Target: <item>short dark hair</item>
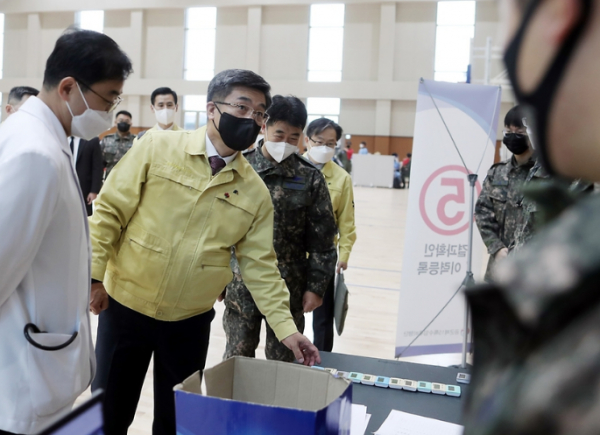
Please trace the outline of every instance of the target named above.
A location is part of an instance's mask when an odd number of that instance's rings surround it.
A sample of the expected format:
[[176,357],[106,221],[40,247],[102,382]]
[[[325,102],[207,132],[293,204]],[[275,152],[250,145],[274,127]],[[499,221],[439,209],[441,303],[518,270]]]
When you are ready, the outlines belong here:
[[336,133],[336,139],[339,141],[342,135],[343,131],[341,127],[332,120],[322,117],[312,121],[308,126],[307,131],[307,135],[310,139],[314,135],[320,134],[324,131],[329,128],[333,128]]
[[168,87],[161,87],[154,90],[151,95],[151,104],[154,105],[155,99],[157,96],[162,95],[168,95],[168,94],[172,95],[174,99],[174,103],[177,104],[178,102],[178,98],[177,93],[170,88]]
[[394,152],[395,153],[390,154],[393,156],[398,157],[398,154]]
[[411,158],[412,156],[412,154],[410,153],[405,154],[407,155],[407,157]]
[[521,107],[517,105],[510,109],[507,113],[504,120],[504,126],[513,126],[519,128],[524,128],[523,119],[525,116]]
[[122,111],[117,112],[115,116],[115,118],[122,114],[127,116],[131,119],[133,119],[133,118],[130,112],[125,110],[120,110]]
[[9,93],[8,100],[9,104],[19,104],[25,95],[36,96],[40,93],[38,90],[32,87],[24,86],[18,86],[12,88]]
[[367,145],[365,141],[363,141],[359,143],[362,144],[366,146]]
[[265,96],[267,109],[271,104],[271,96],[270,92],[271,86],[259,75],[249,70],[237,69],[229,69],[220,72],[210,81],[207,92],[207,101],[222,100],[226,98],[232,91],[235,86],[242,86],[254,89],[262,92]]
[[298,98],[294,96],[285,96],[277,95],[272,98],[272,103],[267,111],[269,117],[266,125],[272,125],[275,123],[280,121],[288,123],[290,125],[304,130],[307,120],[307,109],[303,102]]
[[121,49],[113,39],[101,33],[69,27],[59,38],[47,61],[44,74],[43,85],[45,89],[51,89],[57,86],[65,77],[73,77],[87,87],[99,82],[110,80],[125,80],[132,71],[132,64],[129,58]]

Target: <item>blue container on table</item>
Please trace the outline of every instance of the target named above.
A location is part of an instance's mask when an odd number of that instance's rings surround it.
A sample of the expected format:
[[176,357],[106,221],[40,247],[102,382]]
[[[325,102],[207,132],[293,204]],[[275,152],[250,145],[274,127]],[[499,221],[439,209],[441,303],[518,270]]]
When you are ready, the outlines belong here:
[[175,387],[177,435],[275,435],[279,434],[294,435],[349,435],[351,423],[352,386],[347,380],[332,376],[327,372],[293,364],[239,357],[234,357],[205,371],[206,394],[202,393],[200,378],[197,372]]

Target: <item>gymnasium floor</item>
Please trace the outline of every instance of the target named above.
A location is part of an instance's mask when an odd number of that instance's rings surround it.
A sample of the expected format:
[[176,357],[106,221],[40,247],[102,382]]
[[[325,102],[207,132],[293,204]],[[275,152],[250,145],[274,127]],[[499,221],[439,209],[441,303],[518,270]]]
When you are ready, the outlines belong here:
[[[408,190],[355,187],[355,204],[357,231],[358,235],[345,276],[350,293],[349,308],[344,334],[335,341],[333,352],[389,359],[394,357],[396,323],[398,307],[408,195]],[[153,408],[152,365],[147,374],[136,416],[129,433],[134,435],[151,434]],[[212,332],[206,367],[211,367],[221,361],[225,345],[225,337],[221,321],[224,305],[218,302],[215,307],[217,314],[212,325]],[[402,360],[446,366],[460,363],[460,354],[448,354],[406,358]],[[312,339],[312,317],[308,314],[306,335]],[[264,348],[260,347],[256,355],[264,359]],[[95,335],[97,319],[94,315],[92,322]],[[83,400],[89,396],[89,392],[85,392],[78,401]],[[264,332],[261,342],[264,343]]]

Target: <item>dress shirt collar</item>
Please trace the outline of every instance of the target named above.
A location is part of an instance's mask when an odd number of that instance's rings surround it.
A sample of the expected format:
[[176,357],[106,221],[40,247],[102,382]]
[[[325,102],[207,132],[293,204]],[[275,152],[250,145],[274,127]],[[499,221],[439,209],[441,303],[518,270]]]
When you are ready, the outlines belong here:
[[226,164],[228,164],[235,159],[238,153],[239,152],[236,152],[230,156],[224,157],[220,156],[217,151],[210,139],[207,133],[206,135],[206,152],[208,157],[218,156],[224,160]]

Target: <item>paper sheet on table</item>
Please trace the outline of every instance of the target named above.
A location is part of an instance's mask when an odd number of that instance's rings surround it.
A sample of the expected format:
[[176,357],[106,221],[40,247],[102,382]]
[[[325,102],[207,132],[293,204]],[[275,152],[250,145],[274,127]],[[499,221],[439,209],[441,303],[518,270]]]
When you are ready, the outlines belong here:
[[392,410],[389,415],[375,435],[462,435],[464,427],[459,425],[438,420],[424,417],[395,410]]
[[352,412],[351,431],[351,435],[364,435],[371,417],[371,415],[366,413],[367,407],[363,405],[352,404]]

